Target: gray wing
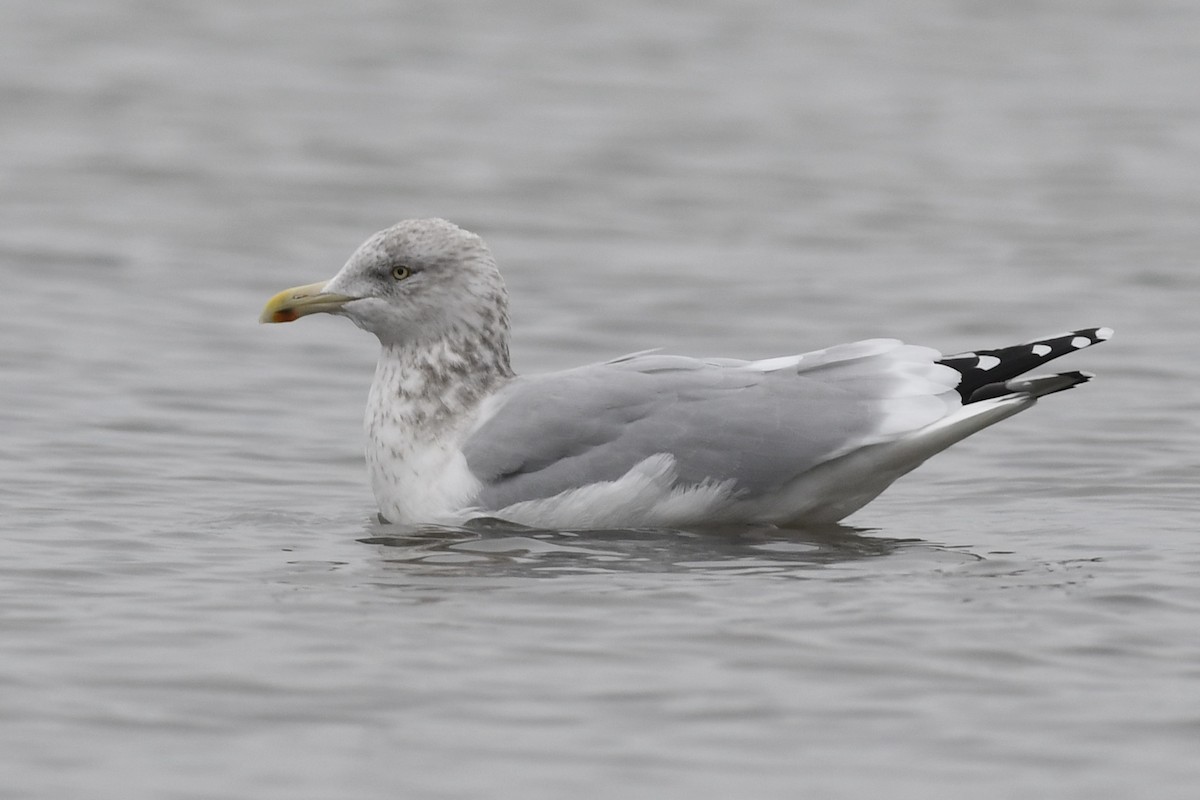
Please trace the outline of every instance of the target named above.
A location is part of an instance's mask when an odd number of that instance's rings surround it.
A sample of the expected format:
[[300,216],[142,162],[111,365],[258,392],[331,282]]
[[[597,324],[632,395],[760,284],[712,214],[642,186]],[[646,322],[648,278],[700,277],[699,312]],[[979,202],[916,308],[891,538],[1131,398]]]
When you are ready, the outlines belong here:
[[674,456],[677,486],[732,480],[738,493],[750,496],[770,492],[824,461],[863,446],[894,437],[936,421],[958,404],[955,370],[937,365],[938,352],[889,340],[867,340],[812,353],[762,361],[702,360],[675,356],[638,355],[552,374],[516,379],[492,400],[495,411],[476,427],[463,446],[468,465],[484,487],[476,502],[483,508],[498,509],[519,501],[548,497],[592,482],[616,480],[645,458],[664,453]]

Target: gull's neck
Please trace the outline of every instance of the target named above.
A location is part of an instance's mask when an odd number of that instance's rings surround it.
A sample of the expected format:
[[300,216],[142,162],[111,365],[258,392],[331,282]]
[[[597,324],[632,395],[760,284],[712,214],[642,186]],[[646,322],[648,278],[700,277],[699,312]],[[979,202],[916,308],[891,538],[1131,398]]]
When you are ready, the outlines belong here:
[[477,416],[481,403],[513,378],[506,336],[488,338],[473,332],[415,343],[383,345],[369,397],[365,420],[367,465],[372,487],[383,516],[392,522],[408,523],[446,519],[469,504],[479,490],[478,480],[469,472],[461,445]]
[[371,391],[372,397],[367,422],[370,429],[372,411],[391,417],[391,421],[410,430],[415,437],[421,434],[437,436],[448,427],[453,428],[476,408],[480,402],[513,377],[507,342],[487,342],[481,337],[468,334],[441,338],[414,344],[387,344],[382,346]]

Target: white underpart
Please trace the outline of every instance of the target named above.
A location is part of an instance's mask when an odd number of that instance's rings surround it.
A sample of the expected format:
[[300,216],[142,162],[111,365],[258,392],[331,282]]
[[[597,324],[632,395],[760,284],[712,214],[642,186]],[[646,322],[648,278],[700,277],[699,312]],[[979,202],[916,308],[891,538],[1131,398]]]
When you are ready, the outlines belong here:
[[462,442],[476,415],[463,408],[463,416],[453,423],[432,430],[415,426],[408,421],[415,412],[428,412],[421,401],[408,399],[424,395],[420,373],[408,366],[402,356],[385,348],[380,357],[369,394],[364,423],[367,442],[366,463],[373,492],[382,515],[392,521],[452,522],[480,489],[480,483],[470,471],[462,451]]
[[395,446],[385,449],[374,447],[367,450],[367,465],[373,492],[382,515],[389,520],[453,524],[463,516],[459,512],[479,490],[479,481],[470,473],[460,447],[450,442],[413,444],[393,429],[380,435],[381,441]]

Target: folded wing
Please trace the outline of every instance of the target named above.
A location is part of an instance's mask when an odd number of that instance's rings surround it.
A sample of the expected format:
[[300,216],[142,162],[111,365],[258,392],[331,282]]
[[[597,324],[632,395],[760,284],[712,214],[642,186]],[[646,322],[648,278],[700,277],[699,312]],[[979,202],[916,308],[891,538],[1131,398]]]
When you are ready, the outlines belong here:
[[600,482],[616,480],[645,459],[664,453],[674,459],[676,485],[727,484],[740,498],[771,494],[819,464],[867,446],[896,439],[940,420],[961,407],[958,371],[938,363],[938,351],[875,338],[804,354],[750,362],[641,354],[552,374],[517,379],[491,400],[463,447],[469,468],[484,486],[476,502],[480,508],[495,509]]

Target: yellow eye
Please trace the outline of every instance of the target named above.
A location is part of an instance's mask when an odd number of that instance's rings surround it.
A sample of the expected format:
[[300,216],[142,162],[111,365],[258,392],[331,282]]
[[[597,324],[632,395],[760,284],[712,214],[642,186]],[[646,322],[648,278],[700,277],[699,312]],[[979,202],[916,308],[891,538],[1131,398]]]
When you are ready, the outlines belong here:
[[391,273],[392,276],[395,280],[400,281],[404,280],[411,276],[412,272],[410,268],[404,265],[399,265],[392,268]]

